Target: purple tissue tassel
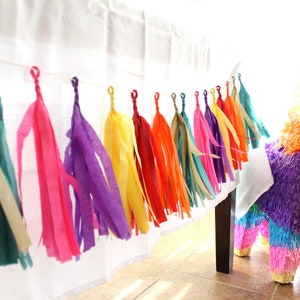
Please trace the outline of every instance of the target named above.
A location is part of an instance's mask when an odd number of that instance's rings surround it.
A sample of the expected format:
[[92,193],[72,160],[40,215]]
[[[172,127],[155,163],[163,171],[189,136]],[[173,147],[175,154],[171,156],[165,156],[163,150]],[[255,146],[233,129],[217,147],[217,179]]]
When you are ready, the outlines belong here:
[[72,125],[67,134],[70,140],[65,152],[65,167],[68,173],[77,179],[78,184],[78,188],[74,190],[75,200],[75,231],[79,246],[84,241],[84,251],[86,251],[95,245],[94,229],[98,227],[100,235],[108,235],[110,230],[117,238],[128,240],[132,234],[127,220],[125,214],[119,190],[110,158],[95,131],[82,115],[79,104],[78,87],[78,79],[73,76],[72,83],[74,88],[75,96],[72,119]]

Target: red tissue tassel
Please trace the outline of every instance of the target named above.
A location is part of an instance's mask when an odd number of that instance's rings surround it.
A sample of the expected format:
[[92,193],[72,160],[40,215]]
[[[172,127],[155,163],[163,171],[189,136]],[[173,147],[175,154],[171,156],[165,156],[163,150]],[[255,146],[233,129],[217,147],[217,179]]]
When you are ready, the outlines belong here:
[[[140,181],[144,191],[148,196],[150,202],[155,225],[157,226],[161,223],[167,221],[167,218],[164,211],[164,198],[159,189],[160,187],[160,183],[159,170],[163,170],[160,166],[161,162],[157,159],[156,154],[157,152],[154,138],[152,134],[150,125],[138,112],[136,102],[138,95],[136,90],[132,90],[131,96],[133,101],[133,109],[134,111],[133,118],[138,151],[141,160],[136,159],[137,168],[139,173]],[[172,197],[168,186],[164,185],[164,190],[168,193],[169,197]]]

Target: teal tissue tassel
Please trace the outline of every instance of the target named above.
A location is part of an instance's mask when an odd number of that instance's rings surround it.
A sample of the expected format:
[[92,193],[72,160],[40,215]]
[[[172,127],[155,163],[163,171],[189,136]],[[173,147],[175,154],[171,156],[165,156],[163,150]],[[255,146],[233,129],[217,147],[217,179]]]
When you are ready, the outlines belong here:
[[[239,94],[240,102],[243,107],[247,113],[253,123],[256,127],[261,136],[268,138],[270,137],[270,135],[261,120],[257,118],[251,100],[251,98],[244,85],[241,80],[241,74],[238,74],[238,78],[240,83],[240,87]],[[246,123],[245,121],[248,138],[251,142],[252,148],[255,148],[254,149],[259,147],[259,141],[251,128],[247,122]]]
[[[2,207],[0,204],[0,265],[17,264],[19,261],[24,270],[28,266],[32,267],[32,261],[29,253],[25,254],[18,251],[17,245],[14,236],[4,212]],[[0,100],[0,166],[6,178],[15,200],[21,214],[22,214],[21,209],[20,201],[18,193],[17,184],[15,174],[6,139],[6,135],[3,117],[3,111],[1,99]]]

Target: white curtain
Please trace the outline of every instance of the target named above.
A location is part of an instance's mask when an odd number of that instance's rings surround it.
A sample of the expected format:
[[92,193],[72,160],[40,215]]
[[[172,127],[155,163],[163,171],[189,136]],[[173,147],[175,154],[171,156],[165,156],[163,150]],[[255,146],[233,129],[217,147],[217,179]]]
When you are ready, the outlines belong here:
[[[214,18],[214,11],[219,19],[223,14],[209,1],[188,1],[177,5],[169,1],[154,1],[151,7],[144,2],[108,0],[98,1],[46,1],[0,0],[0,92],[3,105],[8,144],[16,167],[16,131],[27,108],[35,99],[34,83],[28,71],[32,65],[38,66],[41,71],[40,82],[44,100],[49,112],[62,156],[67,142],[66,133],[69,128],[74,96],[70,80],[74,76],[79,77],[79,93],[82,112],[102,138],[103,125],[110,108],[110,102],[106,87],[112,84],[115,88],[115,106],[119,111],[132,115],[131,90],[137,88],[139,95],[138,102],[139,112],[151,123],[155,112],[154,93],[160,91],[160,111],[170,121],[175,111],[169,94],[186,92],[186,112],[192,118],[195,105],[194,93],[197,89],[202,96],[202,91],[225,83],[235,71],[241,71],[244,53],[227,30],[220,24],[221,34],[217,35],[216,25],[220,20]],[[182,220],[174,216],[160,228],[151,228],[149,234],[135,237],[126,242],[109,237],[98,238],[96,247],[82,255],[79,261],[72,261],[62,264],[46,256],[45,250],[39,243],[41,232],[41,218],[33,141],[32,134],[26,142],[23,157],[23,208],[29,234],[33,244],[30,250],[34,265],[32,269],[23,271],[19,265],[1,267],[0,278],[1,284],[0,299],[48,299],[61,298],[108,280],[111,275],[127,264],[146,257],[160,236],[201,217],[223,199],[235,187],[236,182],[225,184],[217,200],[192,211],[193,218]],[[250,76],[245,75],[246,82],[250,83]],[[231,19],[226,29],[235,23]],[[179,96],[176,103],[181,106]]]

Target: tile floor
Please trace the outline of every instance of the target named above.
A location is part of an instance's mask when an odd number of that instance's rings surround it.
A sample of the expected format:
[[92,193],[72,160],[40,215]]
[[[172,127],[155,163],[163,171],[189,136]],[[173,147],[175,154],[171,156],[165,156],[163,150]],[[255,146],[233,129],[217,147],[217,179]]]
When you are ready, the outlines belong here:
[[290,299],[300,299],[300,270],[292,284],[284,285],[273,282],[269,270],[269,262],[268,249],[258,242],[252,250],[251,256],[246,258],[234,257],[233,270],[231,274],[216,273],[215,267],[214,222],[214,212],[213,210],[199,221],[189,225],[175,232],[162,237],[151,253],[149,258],[126,267],[113,276],[109,282],[86,291],[67,300],[121,300],[125,299],[150,300],[191,300],[206,299],[217,300],[229,299],[233,300],[252,299],[267,299],[271,300]]

